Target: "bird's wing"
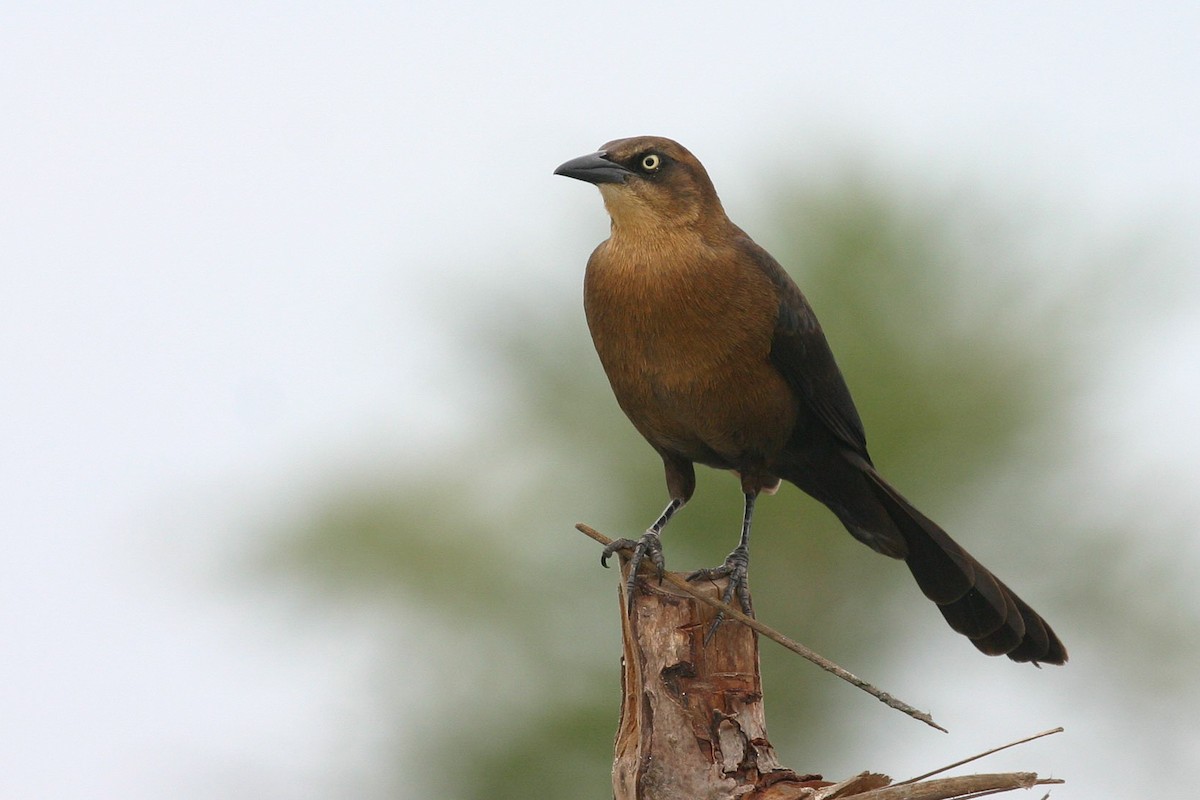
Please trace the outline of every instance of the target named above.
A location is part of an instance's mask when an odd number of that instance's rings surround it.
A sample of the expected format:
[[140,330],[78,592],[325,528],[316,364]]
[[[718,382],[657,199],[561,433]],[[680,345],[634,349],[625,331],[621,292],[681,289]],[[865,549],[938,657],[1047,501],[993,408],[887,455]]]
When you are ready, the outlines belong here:
[[773,257],[751,242],[756,262],[778,290],[779,308],[770,354],[770,358],[788,383],[819,420],[847,446],[868,460],[864,428],[849,391],[814,312],[799,288]]

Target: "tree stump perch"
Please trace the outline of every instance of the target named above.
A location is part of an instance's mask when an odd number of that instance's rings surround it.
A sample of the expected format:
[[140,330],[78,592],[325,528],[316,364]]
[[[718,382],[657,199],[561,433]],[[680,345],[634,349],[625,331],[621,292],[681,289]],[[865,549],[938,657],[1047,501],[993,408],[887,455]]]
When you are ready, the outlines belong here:
[[[660,581],[649,567],[639,576],[630,611],[625,592],[628,558],[621,552],[621,582],[618,594],[622,626],[622,700],[612,773],[614,800],[827,800],[850,797],[860,800],[945,800],[1062,781],[1038,778],[1035,773],[982,774],[895,784],[887,776],[865,772],[836,784],[823,780],[820,775],[798,773],[782,765],[768,739],[760,675],[757,633],[732,619],[721,625],[707,644],[703,641],[718,613],[714,607],[673,586],[676,580]],[[695,582],[691,587],[712,598],[721,598],[726,580]],[[578,526],[591,537],[601,536],[585,526]]]
[[[647,575],[639,579],[629,614],[623,580],[619,593],[622,620],[623,660],[621,720],[615,742],[613,781],[615,800],[724,800],[730,798],[782,800],[806,795],[783,792],[785,783],[797,788],[827,785],[816,776],[801,776],[781,765],[767,737],[756,634],[739,623],[723,623],[706,646],[704,639],[716,616],[715,609]],[[696,587],[719,598],[724,582],[699,582]],[[622,575],[627,575],[628,560],[622,557]]]

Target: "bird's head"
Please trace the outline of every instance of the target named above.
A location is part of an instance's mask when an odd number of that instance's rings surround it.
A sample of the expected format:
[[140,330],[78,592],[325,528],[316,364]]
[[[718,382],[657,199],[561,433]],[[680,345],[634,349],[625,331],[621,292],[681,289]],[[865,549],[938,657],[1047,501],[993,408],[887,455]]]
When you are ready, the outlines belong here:
[[685,148],[673,140],[661,137],[644,136],[616,140],[603,145],[599,151],[567,161],[556,169],[554,173],[596,184],[601,192],[615,230],[626,228],[665,228],[702,225],[712,221],[724,221],[724,212],[714,188],[702,164]]

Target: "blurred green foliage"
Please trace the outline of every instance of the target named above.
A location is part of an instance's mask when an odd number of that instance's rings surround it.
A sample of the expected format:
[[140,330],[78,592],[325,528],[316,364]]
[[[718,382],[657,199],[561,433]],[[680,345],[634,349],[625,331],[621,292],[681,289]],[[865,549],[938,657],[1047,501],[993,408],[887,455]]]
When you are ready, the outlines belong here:
[[[345,603],[368,604],[406,622],[404,647],[431,668],[420,676],[428,714],[414,721],[411,710],[389,709],[399,725],[420,725],[421,751],[394,754],[396,794],[425,780],[438,798],[610,798],[609,770],[619,697],[616,577],[599,569],[598,548],[571,528],[584,520],[611,535],[636,535],[666,501],[659,460],[618,412],[587,338],[579,303],[549,312],[513,303],[519,311],[468,333],[500,382],[483,390],[503,398],[495,417],[470,427],[478,435],[403,471],[313,497],[310,524],[285,532],[269,559],[281,575]],[[921,202],[852,174],[820,186],[781,193],[776,218],[745,226],[790,269],[821,317],[865,422],[871,451],[883,472],[935,520],[964,514],[990,480],[1029,453],[1028,434],[1066,411],[1078,375],[1076,351],[1061,333],[1096,305],[1049,301],[1027,286],[1037,266],[1013,229],[973,204]],[[825,509],[788,487],[759,505],[751,566],[757,613],[765,621],[848,665],[868,666],[901,652],[913,618],[924,618],[941,638],[930,647],[971,647],[946,629],[899,564],[879,557],[852,540]],[[793,655],[762,648],[772,739],[783,750],[803,737],[806,763],[819,764],[848,737],[849,718],[835,706],[847,698],[796,665]],[[687,569],[719,563],[736,541],[742,501],[730,476],[700,469],[697,497],[669,528],[664,542],[669,567]],[[946,525],[986,563],[994,563],[977,534]],[[1008,541],[1045,542],[1038,531],[1025,529]],[[402,682],[389,663],[379,663],[379,675]],[[1010,581],[1040,609],[1046,600]],[[1012,521],[978,519],[984,532]],[[1052,469],[1050,462],[1036,457],[1027,469]],[[1054,537],[1081,536],[1059,527]]]

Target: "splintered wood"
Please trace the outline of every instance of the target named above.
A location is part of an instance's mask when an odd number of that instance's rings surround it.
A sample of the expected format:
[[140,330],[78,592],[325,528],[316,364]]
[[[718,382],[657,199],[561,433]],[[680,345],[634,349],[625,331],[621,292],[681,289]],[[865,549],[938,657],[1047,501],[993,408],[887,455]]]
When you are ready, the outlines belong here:
[[[623,579],[619,591],[623,638],[622,706],[613,767],[614,800],[829,800],[852,797],[856,800],[946,800],[1049,783],[1032,773],[973,775],[893,785],[887,776],[866,772],[836,784],[822,780],[820,775],[801,774],[782,766],[768,738],[760,679],[757,635],[745,625],[725,622],[706,646],[704,638],[714,620],[716,609],[647,574],[638,581],[631,613],[627,613]],[[724,589],[723,581],[696,583],[697,587],[717,598]],[[622,557],[622,572],[629,567]]]
[[[723,624],[706,646],[703,639],[715,616],[715,611],[668,586],[652,582],[635,596],[632,615],[622,613],[624,649],[622,710],[616,745],[613,777],[616,800],[686,798],[743,797],[769,776],[770,782],[811,780],[783,768],[767,738],[758,665],[757,640],[752,631],[739,624]],[[708,583],[708,590],[716,594],[716,586]],[[622,588],[621,607],[626,607]]]

